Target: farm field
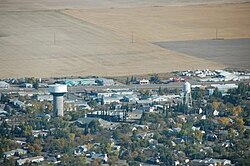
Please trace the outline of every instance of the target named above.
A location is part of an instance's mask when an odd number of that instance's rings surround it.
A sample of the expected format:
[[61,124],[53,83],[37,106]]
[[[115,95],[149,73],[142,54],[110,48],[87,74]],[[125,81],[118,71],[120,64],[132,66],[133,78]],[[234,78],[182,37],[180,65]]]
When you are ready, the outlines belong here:
[[250,34],[250,3],[242,3],[240,4],[227,4],[205,5],[174,6],[158,7],[127,8],[111,9],[73,10],[75,9],[62,11],[62,12],[96,25],[110,29],[117,33],[126,36],[130,36],[133,31],[135,41],[140,42],[178,41],[189,40],[212,39],[216,37],[216,27],[217,29],[217,37],[226,39],[237,38],[249,38]]
[[233,68],[239,68],[250,69],[250,39],[245,38],[247,39],[237,39],[215,40],[202,40],[180,41],[158,42],[154,44],[156,44],[166,49],[173,50],[181,53],[195,56],[199,58],[203,58],[207,60],[210,60],[220,62],[227,66],[229,66]]
[[[57,6],[55,1],[42,1],[38,3],[32,3],[32,1],[25,0],[23,4],[15,0],[12,0],[10,4],[0,0],[0,78],[33,76],[38,77],[79,76],[87,76],[91,75],[102,76],[119,76],[169,72],[171,71],[192,69],[216,69],[230,67],[228,63],[223,63],[223,58],[218,60],[201,57],[196,57],[191,54],[178,52],[175,50],[166,49],[154,44],[156,42],[168,41],[212,39],[215,35],[215,26],[218,30],[218,36],[226,39],[239,38],[250,38],[250,4],[246,3],[230,4],[216,4],[221,1],[215,1],[210,5],[194,5],[188,6],[176,4],[166,4],[159,0],[153,4],[149,1],[135,1],[138,3],[121,3],[124,1],[101,1],[96,4],[91,1],[82,1],[74,0],[70,2],[62,1],[61,5]],[[195,1],[190,1],[190,4]]]

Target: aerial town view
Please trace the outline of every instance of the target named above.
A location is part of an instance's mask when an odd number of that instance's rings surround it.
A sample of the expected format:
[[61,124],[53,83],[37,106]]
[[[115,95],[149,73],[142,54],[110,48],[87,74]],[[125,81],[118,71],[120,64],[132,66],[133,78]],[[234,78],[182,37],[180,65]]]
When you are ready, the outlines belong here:
[[20,0],[0,0],[0,166],[31,166],[35,165],[50,166],[187,166],[250,166],[250,0]]

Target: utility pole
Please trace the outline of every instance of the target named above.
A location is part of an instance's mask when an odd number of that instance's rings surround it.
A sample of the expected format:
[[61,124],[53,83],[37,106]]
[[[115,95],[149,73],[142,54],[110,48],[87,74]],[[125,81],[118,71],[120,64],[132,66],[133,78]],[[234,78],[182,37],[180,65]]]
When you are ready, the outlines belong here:
[[217,41],[217,26],[216,29],[216,38],[215,38]]

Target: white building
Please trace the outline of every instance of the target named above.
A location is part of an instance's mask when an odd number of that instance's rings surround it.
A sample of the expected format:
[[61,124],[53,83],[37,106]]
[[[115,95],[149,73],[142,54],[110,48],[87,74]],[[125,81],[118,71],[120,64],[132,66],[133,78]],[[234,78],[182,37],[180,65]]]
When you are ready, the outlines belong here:
[[24,83],[20,86],[22,87],[27,88],[33,88],[33,84],[29,83]]
[[27,162],[33,162],[38,163],[44,161],[44,157],[42,156],[35,156],[37,157],[33,157],[22,159],[17,160],[17,163],[20,165],[22,165],[26,163]]
[[161,96],[157,96],[152,98],[153,101],[156,102],[164,102],[168,101],[169,98],[167,96],[163,95]]
[[0,88],[5,88],[6,89],[10,87],[10,85],[4,81],[0,81]]
[[[223,93],[229,92],[228,91],[229,89],[233,89],[238,88],[238,85],[234,84],[211,84],[211,87],[216,88],[218,88],[219,91]],[[212,93],[211,91],[210,93]]]
[[146,85],[150,83],[149,80],[145,79],[143,79],[139,81],[140,85]]
[[113,96],[115,97],[103,97],[102,102],[103,100],[103,104],[110,104],[116,102],[116,103],[120,103],[120,100],[124,97],[119,97]]
[[27,154],[27,150],[21,149],[14,149],[16,150],[7,151],[9,152],[4,152],[4,156],[8,158],[9,157],[14,156],[16,154],[20,155]]
[[123,97],[123,101],[128,102],[135,102],[139,100],[138,96],[136,95],[127,95]]
[[37,100],[41,102],[42,101],[53,101],[53,95],[37,95]]

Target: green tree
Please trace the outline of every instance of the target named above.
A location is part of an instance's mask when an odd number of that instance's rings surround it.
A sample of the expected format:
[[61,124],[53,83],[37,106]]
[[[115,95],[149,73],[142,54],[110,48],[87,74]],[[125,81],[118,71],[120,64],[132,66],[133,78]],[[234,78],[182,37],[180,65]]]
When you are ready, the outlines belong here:
[[32,135],[32,126],[28,125],[24,125],[24,136],[26,137]]
[[237,92],[239,92],[237,93],[243,96],[245,95],[248,90],[247,84],[246,86],[243,82],[240,82],[238,86]]
[[164,92],[161,87],[159,87],[158,92],[159,95],[163,95],[164,93]]
[[201,100],[203,98],[203,94],[201,90],[201,89],[196,87],[192,92],[192,96],[193,100]]
[[156,74],[152,75],[150,78],[150,82],[157,84],[161,82],[161,81],[158,75]]
[[73,161],[72,165],[79,166],[83,166],[87,164],[87,160],[86,156],[82,155],[78,156],[73,160],[74,162]]
[[33,88],[38,89],[39,87],[39,80],[37,78],[33,83]]
[[7,166],[15,166],[16,164],[16,159],[15,161],[14,157],[9,157],[11,158],[5,158],[4,160],[4,164],[2,165]]
[[129,85],[130,81],[129,83],[129,78],[127,77],[126,81],[126,85]]
[[197,141],[202,142],[203,134],[200,130],[196,130],[195,132],[195,136],[196,140],[199,140]]
[[217,87],[214,89],[213,96],[216,97],[221,98],[222,97],[222,93],[219,91]]
[[74,160],[75,159],[71,157],[73,156],[66,154],[64,154],[61,159],[61,163],[59,163],[63,166],[66,166],[71,165],[71,164]]
[[111,144],[109,143],[105,143],[107,144],[103,144],[102,147],[102,152],[105,154],[109,154],[107,155],[111,154]]
[[89,130],[90,128],[90,133],[94,133],[99,130],[101,129],[100,124],[100,122],[96,120],[93,121],[91,121],[88,125]]

